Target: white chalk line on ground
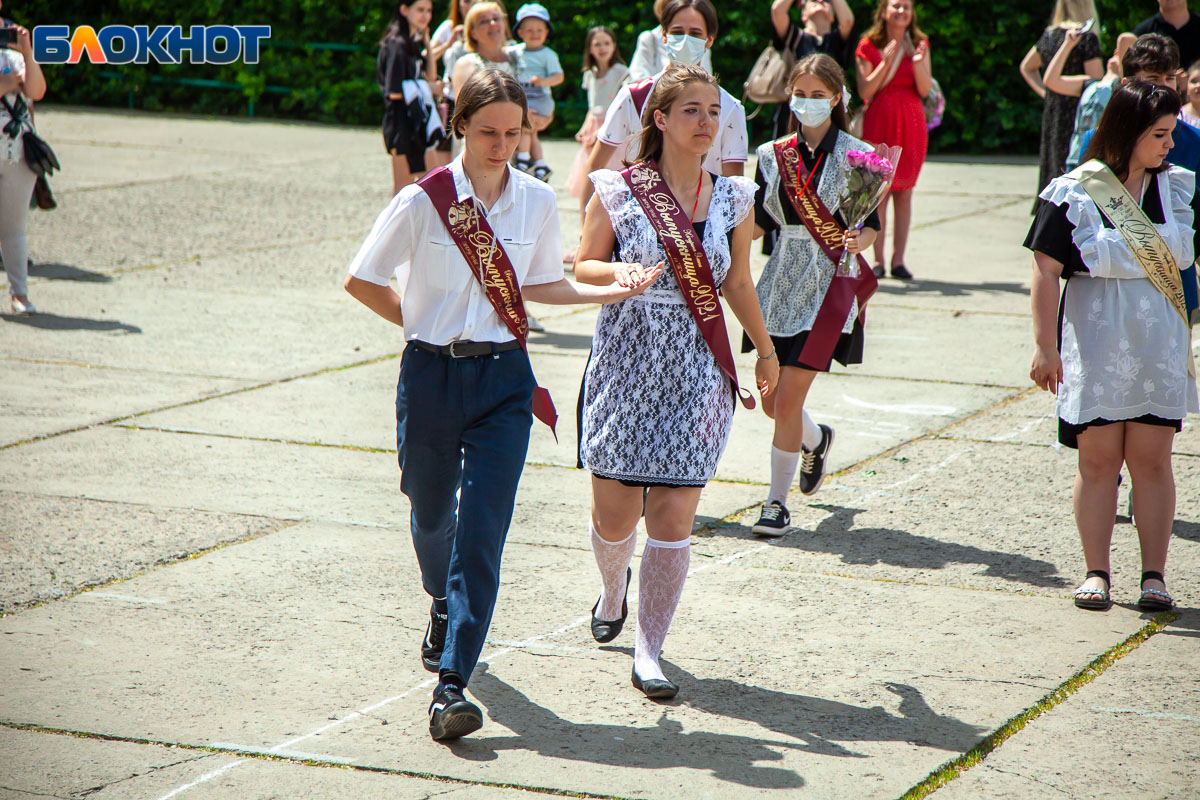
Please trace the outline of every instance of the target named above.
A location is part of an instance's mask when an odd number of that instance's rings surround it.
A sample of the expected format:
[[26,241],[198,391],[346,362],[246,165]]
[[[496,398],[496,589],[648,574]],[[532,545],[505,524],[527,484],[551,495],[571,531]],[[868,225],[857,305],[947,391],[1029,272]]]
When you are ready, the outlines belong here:
[[[225,743],[213,743],[210,747],[245,751],[249,753],[289,757],[293,756],[342,764],[349,764],[351,760],[343,757],[289,752],[295,745],[352,721],[366,716],[406,697],[416,691],[435,686],[438,679],[431,677],[398,694],[337,719],[306,734],[269,748],[257,748],[249,746]],[[484,655],[480,660],[488,663],[511,653],[526,649],[540,641],[560,635],[590,621],[590,613],[552,631],[534,636],[522,641],[510,644],[492,653]],[[161,796],[156,800],[166,800],[214,779],[247,761],[240,759],[221,766],[214,770]],[[708,563],[690,570],[688,574],[689,578],[706,571],[716,566],[728,564],[740,558],[768,549],[771,545],[761,545]]]

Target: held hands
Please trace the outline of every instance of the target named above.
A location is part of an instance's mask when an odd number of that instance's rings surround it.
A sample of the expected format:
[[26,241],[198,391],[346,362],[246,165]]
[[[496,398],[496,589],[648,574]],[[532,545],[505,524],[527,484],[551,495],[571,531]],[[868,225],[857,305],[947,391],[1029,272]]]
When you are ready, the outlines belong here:
[[[646,287],[661,274],[666,262],[659,262],[654,268],[648,268],[639,263],[627,263],[617,262],[612,265],[614,272],[613,276],[616,284],[623,288]],[[653,273],[653,278],[647,279]]]
[[614,264],[614,281],[608,288],[613,302],[626,299],[644,292],[660,276],[665,265],[663,261],[651,268],[647,268],[640,264],[630,264],[620,263]]
[[1048,350],[1039,346],[1035,351],[1030,372],[1030,376],[1034,383],[1041,389],[1057,394],[1057,385],[1063,381],[1063,370],[1060,356],[1056,350]]
[[778,383],[780,367],[776,354],[772,353],[767,359],[756,358],[755,371],[756,384],[762,397],[766,397],[772,394]]

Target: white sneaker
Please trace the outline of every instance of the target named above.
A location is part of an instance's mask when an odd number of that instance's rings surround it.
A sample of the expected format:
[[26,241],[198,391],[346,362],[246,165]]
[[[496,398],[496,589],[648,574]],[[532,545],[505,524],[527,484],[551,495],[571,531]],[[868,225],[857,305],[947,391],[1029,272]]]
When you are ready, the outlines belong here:
[[532,332],[545,332],[545,327],[538,319],[531,315],[527,315],[528,330]]
[[37,313],[37,309],[27,296],[23,300],[14,295],[10,295],[12,313],[20,315],[29,315]]

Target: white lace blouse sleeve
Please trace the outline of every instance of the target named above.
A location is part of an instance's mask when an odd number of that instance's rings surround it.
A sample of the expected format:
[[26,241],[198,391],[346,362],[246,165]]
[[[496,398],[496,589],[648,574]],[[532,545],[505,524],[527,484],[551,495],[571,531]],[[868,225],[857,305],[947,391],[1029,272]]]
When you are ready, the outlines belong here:
[[595,188],[595,192],[615,226],[618,214],[631,195],[625,180],[616,170],[602,169],[593,172],[588,175]]
[[1172,207],[1174,221],[1180,229],[1182,254],[1178,254],[1180,268],[1185,269],[1195,261],[1195,229],[1194,210],[1192,205],[1196,187],[1196,174],[1192,171],[1172,166],[1166,174]]
[[757,186],[753,179],[740,176],[731,176],[726,178],[731,184],[730,192],[731,198],[732,222],[731,229],[737,227],[753,211]]

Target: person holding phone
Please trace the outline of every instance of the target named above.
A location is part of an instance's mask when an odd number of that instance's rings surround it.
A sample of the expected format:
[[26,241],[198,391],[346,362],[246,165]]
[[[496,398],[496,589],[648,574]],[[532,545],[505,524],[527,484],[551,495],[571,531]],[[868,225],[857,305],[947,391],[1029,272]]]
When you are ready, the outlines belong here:
[[[1020,72],[1031,88],[1043,101],[1038,192],[1045,188],[1051,180],[1064,173],[1079,102],[1079,96],[1059,94],[1046,86],[1039,71],[1051,62],[1062,47],[1069,31],[1080,30],[1079,40],[1068,53],[1060,74],[1086,74],[1092,81],[1101,79],[1105,71],[1098,38],[1092,30],[1082,31],[1089,20],[1095,25],[1096,11],[1093,0],[1056,0],[1050,26],[1045,29],[1036,43],[1027,53],[1020,65]],[[1039,198],[1034,201],[1034,213],[1043,201]]]
[[23,135],[34,130],[31,113],[31,103],[44,97],[46,85],[41,68],[33,58],[30,31],[8,19],[0,19],[0,114],[0,253],[4,260],[12,312],[16,314],[34,314],[37,310],[29,298],[27,286],[28,248],[25,233],[25,225],[36,176],[24,160]]

